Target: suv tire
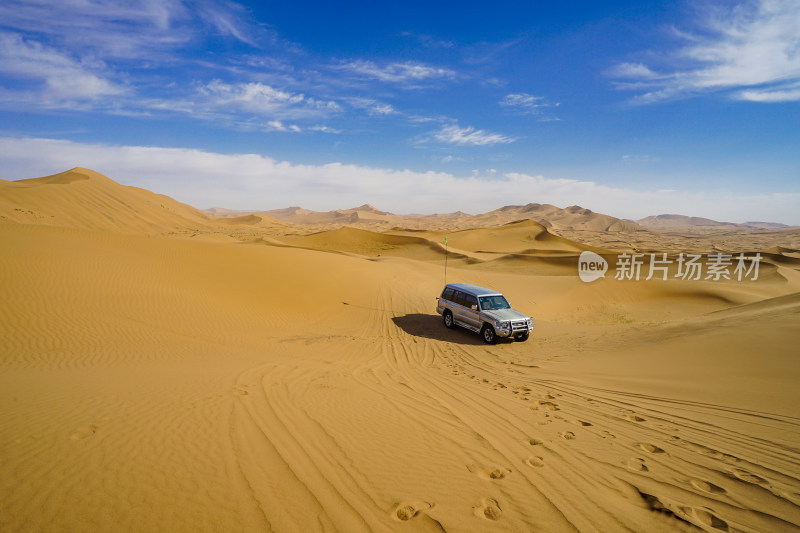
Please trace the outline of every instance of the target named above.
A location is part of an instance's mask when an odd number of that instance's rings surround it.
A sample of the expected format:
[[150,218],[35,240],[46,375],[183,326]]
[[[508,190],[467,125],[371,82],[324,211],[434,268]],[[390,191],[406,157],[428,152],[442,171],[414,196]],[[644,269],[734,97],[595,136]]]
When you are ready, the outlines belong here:
[[446,328],[453,328],[454,326],[454,322],[452,313],[448,310],[443,313],[443,322]]
[[497,341],[497,337],[494,329],[491,325],[485,324],[481,331],[481,335],[485,343],[490,344],[495,344]]

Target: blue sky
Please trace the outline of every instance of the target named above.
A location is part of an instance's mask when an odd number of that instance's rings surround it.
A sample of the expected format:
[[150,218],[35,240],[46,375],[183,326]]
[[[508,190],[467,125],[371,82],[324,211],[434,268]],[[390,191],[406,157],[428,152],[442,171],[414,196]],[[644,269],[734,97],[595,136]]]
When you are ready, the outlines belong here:
[[800,5],[797,1],[711,2],[497,2],[489,3],[267,2],[191,1],[5,0],[0,6],[0,178],[15,179],[50,174],[76,166],[90,167],[126,184],[142,186],[196,206],[265,209],[297,205],[315,209],[343,208],[366,203],[398,213],[463,211],[482,212],[506,205],[533,202],[581,206],[628,219],[669,212],[734,221],[767,220],[800,225]]

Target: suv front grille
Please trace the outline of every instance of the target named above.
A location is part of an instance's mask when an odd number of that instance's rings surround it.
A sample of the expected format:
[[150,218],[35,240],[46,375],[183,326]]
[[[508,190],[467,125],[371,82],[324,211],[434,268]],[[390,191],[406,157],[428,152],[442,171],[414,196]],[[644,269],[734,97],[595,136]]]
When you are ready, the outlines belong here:
[[525,320],[516,320],[511,322],[511,326],[512,332],[528,332],[527,321]]

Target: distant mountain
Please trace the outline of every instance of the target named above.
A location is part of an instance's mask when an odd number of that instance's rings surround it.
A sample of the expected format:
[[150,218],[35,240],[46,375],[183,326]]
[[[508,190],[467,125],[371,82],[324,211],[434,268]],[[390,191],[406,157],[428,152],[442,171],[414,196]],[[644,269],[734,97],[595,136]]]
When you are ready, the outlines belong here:
[[300,224],[323,225],[335,224],[342,225],[357,225],[361,222],[365,222],[369,225],[380,224],[390,225],[397,222],[403,218],[380,210],[369,204],[365,204],[358,207],[322,212],[309,210],[298,207],[293,207],[257,212],[274,218],[288,224]]
[[635,221],[641,226],[651,228],[680,227],[688,227],[701,226],[705,227],[714,226],[736,226],[732,223],[721,222],[701,217],[692,217],[674,214],[661,214],[663,215],[651,216]]
[[640,226],[653,229],[676,228],[709,228],[722,229],[726,228],[759,229],[782,229],[792,227],[784,224],[768,222],[747,222],[743,224],[716,221],[711,219],[699,217],[692,217],[674,214],[661,214],[663,215],[651,216],[640,219],[636,221]]
[[484,219],[488,222],[506,223],[524,218],[533,220],[547,227],[557,230],[579,230],[621,232],[630,232],[642,230],[635,223],[595,212],[576,205],[562,209],[549,204],[530,203],[522,206],[506,206],[482,215],[476,215],[477,219]]
[[383,211],[367,204],[355,208],[323,212],[310,211],[296,207],[266,211],[262,212],[285,223],[319,225],[338,224],[377,229],[395,226],[411,229],[419,228],[434,229],[452,225],[456,223],[463,228],[500,225],[524,219],[533,220],[546,227],[558,230],[581,230],[623,232],[629,232],[642,230],[634,223],[594,212],[579,206],[573,206],[563,209],[547,204],[530,203],[526,205],[506,206],[483,214],[471,215],[458,211],[453,213],[424,215],[399,215]]
[[794,227],[785,224],[779,223],[767,222],[753,221],[748,222],[744,222],[746,226],[767,229],[784,229]]

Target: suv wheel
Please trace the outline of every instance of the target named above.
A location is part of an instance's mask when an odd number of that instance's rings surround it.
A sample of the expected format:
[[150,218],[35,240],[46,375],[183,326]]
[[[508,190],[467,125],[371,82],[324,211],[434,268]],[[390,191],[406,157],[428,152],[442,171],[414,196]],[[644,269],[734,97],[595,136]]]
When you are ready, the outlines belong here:
[[526,341],[529,337],[529,333],[526,332],[526,333],[519,334],[514,337],[516,341],[521,342],[522,342]]
[[490,325],[485,325],[481,331],[481,335],[484,341],[488,344],[496,344],[497,340],[496,334],[494,328]]
[[448,310],[443,313],[443,320],[445,327],[450,328],[452,328],[454,325],[453,317],[452,313]]

